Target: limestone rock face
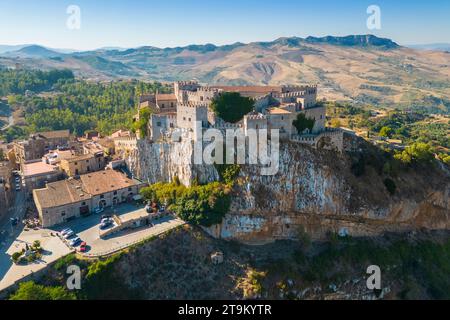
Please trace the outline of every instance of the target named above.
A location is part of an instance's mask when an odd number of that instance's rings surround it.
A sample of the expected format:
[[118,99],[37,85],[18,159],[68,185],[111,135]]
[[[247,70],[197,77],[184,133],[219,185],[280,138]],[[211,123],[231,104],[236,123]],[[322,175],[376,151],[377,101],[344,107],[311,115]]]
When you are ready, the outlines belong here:
[[217,171],[213,165],[193,165],[193,143],[187,139],[184,139],[180,142],[171,142],[151,143],[145,140],[139,140],[137,144],[137,148],[130,153],[126,159],[126,163],[133,174],[137,177],[152,184],[159,182],[170,182],[177,176],[183,184],[189,185],[195,180],[205,183],[215,181],[219,179]]
[[[425,173],[418,170],[410,170],[401,173],[395,180],[397,191],[394,196],[390,195],[383,184],[384,176],[368,166],[363,176],[355,177],[350,170],[352,163],[346,153],[340,154],[324,150],[317,150],[297,143],[287,142],[280,146],[279,172],[272,176],[261,176],[259,166],[249,165],[242,166],[233,194],[231,209],[221,224],[206,229],[212,236],[255,243],[271,241],[278,239],[296,239],[306,232],[314,239],[324,238],[330,232],[354,236],[367,236],[376,235],[386,232],[400,232],[421,229],[450,229],[449,215],[450,175],[437,167]],[[157,143],[139,142],[137,150],[131,153],[127,161],[135,175],[152,183],[160,181],[169,181],[178,175],[181,182],[188,186],[194,178],[203,183],[217,180],[219,176],[213,165],[192,165],[185,161],[192,158],[193,148],[192,144],[186,140],[179,143]]]

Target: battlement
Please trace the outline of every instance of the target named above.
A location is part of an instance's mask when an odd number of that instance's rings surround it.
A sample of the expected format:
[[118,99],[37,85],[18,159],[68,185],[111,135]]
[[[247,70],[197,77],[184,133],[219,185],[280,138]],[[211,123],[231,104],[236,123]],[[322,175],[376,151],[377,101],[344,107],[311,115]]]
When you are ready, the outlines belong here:
[[254,113],[246,115],[246,118],[249,120],[263,120],[267,119],[267,116],[261,113]]
[[202,101],[185,101],[187,102],[180,103],[178,107],[181,108],[179,107],[197,108],[205,107],[206,109],[208,106],[208,104]]

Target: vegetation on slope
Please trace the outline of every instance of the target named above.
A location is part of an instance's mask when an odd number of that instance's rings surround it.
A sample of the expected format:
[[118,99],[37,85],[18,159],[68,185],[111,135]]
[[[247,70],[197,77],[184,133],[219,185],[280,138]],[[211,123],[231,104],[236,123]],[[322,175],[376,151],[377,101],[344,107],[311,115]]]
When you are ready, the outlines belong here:
[[[127,252],[110,258],[92,261],[70,259],[69,264],[79,265],[82,271],[82,290],[74,292],[79,299],[240,299],[244,298],[291,299],[322,299],[331,296],[336,299],[361,299],[365,296],[375,294],[366,288],[367,270],[368,265],[377,265],[381,268],[382,287],[391,289],[384,297],[390,299],[450,299],[450,293],[450,242],[446,234],[432,233],[426,234],[390,235],[377,239],[340,238],[335,234],[330,233],[327,241],[320,243],[311,242],[306,235],[301,236],[301,241],[281,241],[259,246],[247,246],[236,242],[213,239],[197,228],[185,226],[144,244],[131,248]],[[54,269],[38,284],[51,287],[64,285],[66,276],[65,271],[68,264],[64,264],[59,270]],[[218,250],[224,253],[224,262],[220,265],[212,265],[210,254]],[[33,295],[22,295],[22,299],[38,299]]]
[[158,183],[142,189],[141,193],[146,200],[158,203],[165,204],[171,210],[176,213],[178,217],[195,225],[210,226],[221,222],[223,217],[229,210],[231,203],[231,189],[226,185],[216,182],[205,185],[195,185],[188,188],[177,181],[170,183]]
[[[20,71],[17,75],[19,79],[17,84],[13,83],[3,86],[3,94],[8,96],[9,105],[15,110],[21,110],[24,114],[26,127],[12,127],[3,134],[5,139],[9,141],[27,134],[27,133],[51,130],[68,129],[77,134],[82,134],[88,130],[95,129],[103,134],[108,134],[117,129],[129,129],[133,126],[132,122],[139,96],[143,93],[160,92],[168,92],[170,88],[159,83],[147,83],[134,80],[103,83],[78,80],[73,79],[73,74],[68,71],[51,71],[47,73],[39,71]],[[0,77],[13,77],[13,71],[0,71]],[[24,95],[24,90],[34,89],[34,95]]]

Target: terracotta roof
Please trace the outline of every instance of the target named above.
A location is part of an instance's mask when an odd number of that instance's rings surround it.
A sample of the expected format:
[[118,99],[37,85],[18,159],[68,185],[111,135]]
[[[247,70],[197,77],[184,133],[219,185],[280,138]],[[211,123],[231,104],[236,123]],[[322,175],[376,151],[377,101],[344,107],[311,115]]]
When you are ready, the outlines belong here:
[[161,100],[165,101],[172,100],[176,101],[177,99],[176,95],[172,93],[173,94],[157,94],[156,97],[157,100]]
[[84,190],[81,181],[76,179],[70,179],[51,183],[47,184],[46,188],[42,189],[37,189],[33,190],[36,199],[42,208],[48,208],[61,206],[73,203],[79,202],[90,199],[92,196]]
[[36,200],[42,208],[48,208],[61,206],[90,199],[93,196],[122,189],[133,186],[140,182],[130,179],[122,173],[114,170],[106,170],[87,174],[81,175],[79,179],[70,178],[66,180],[59,181],[47,184],[46,188],[33,190]]
[[36,133],[48,139],[55,138],[69,138],[70,136],[70,130],[60,130],[56,131],[42,132]]
[[228,92],[252,93],[261,94],[267,94],[273,92],[277,92],[281,93],[282,92],[282,88],[278,86],[212,86],[212,88],[216,88]]
[[71,162],[75,162],[79,161],[88,160],[94,158],[94,155],[90,153],[89,154],[85,154],[77,156],[73,156],[73,157],[67,159],[63,159],[63,161]]
[[80,176],[80,179],[86,191],[92,195],[97,195],[113,191],[122,189],[136,185],[136,182],[129,178],[124,174],[114,170],[106,170],[83,175]]
[[57,167],[43,162],[35,162],[33,163],[23,164],[22,170],[23,176],[27,177],[30,176],[45,174],[52,173],[56,171],[57,171]]
[[275,107],[276,108],[272,108],[268,109],[268,113],[271,114],[291,114],[291,112],[287,110]]

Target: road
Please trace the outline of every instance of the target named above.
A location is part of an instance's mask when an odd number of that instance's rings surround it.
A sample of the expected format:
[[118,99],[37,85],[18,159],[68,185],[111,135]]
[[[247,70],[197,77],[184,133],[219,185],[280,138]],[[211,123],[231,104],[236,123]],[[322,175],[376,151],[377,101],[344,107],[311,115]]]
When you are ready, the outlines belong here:
[[[6,254],[6,250],[10,247],[15,240],[23,230],[24,226],[22,223],[26,210],[28,202],[27,197],[24,191],[12,191],[16,193],[15,194],[13,205],[9,207],[6,214],[1,216],[3,217],[0,220],[0,280],[10,265],[9,260],[9,255]],[[19,222],[16,226],[12,226],[10,218],[18,218]]]
[[1,131],[5,130],[14,125],[14,119],[13,115],[10,115],[8,118],[8,123],[4,126],[1,128],[0,127],[0,131]]

